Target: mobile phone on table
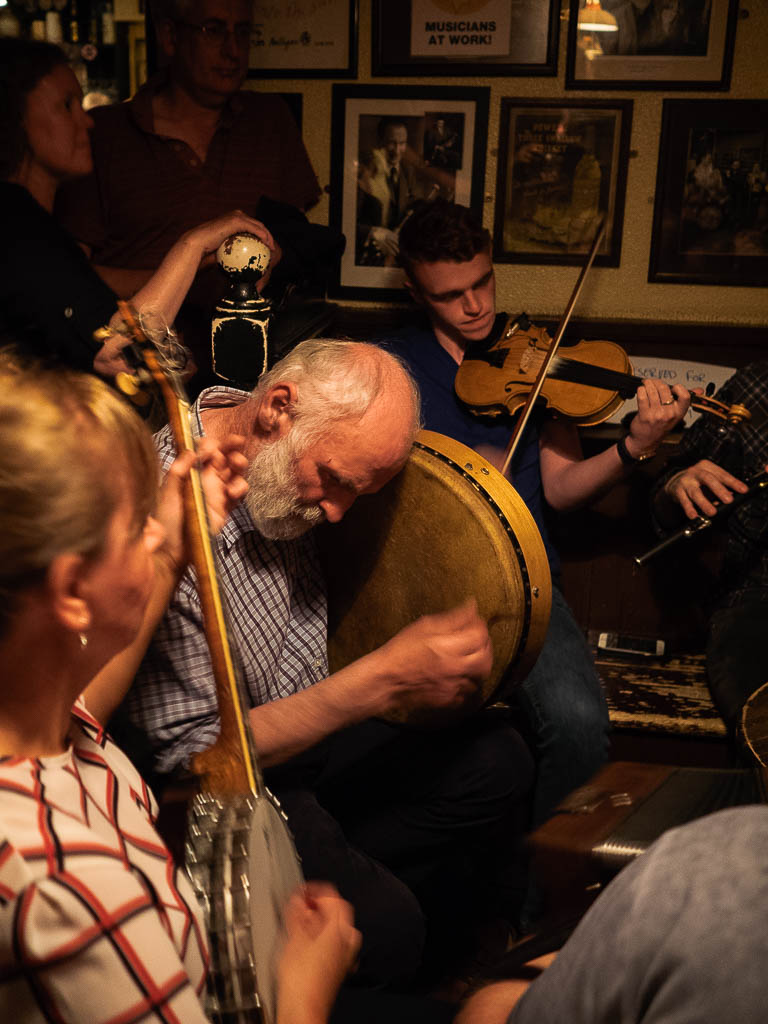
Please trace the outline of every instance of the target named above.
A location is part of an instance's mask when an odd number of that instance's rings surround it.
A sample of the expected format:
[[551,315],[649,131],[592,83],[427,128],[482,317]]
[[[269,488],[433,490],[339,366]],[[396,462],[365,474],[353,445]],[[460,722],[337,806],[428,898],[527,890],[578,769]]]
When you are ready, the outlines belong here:
[[611,632],[604,632],[599,634],[597,648],[612,653],[621,653],[653,657],[661,657],[665,651],[665,642],[659,639]]

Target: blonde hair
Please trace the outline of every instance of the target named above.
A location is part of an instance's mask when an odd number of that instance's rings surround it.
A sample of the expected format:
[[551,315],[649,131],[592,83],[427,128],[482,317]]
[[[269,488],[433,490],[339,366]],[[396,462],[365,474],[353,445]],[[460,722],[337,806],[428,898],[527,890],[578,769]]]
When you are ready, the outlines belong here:
[[43,580],[50,564],[60,553],[73,552],[89,558],[98,556],[103,549],[112,517],[125,493],[134,499],[134,521],[138,529],[155,504],[158,479],[157,462],[149,431],[132,409],[97,377],[62,369],[47,370],[19,365],[8,353],[0,353],[0,631],[6,626],[22,590]]

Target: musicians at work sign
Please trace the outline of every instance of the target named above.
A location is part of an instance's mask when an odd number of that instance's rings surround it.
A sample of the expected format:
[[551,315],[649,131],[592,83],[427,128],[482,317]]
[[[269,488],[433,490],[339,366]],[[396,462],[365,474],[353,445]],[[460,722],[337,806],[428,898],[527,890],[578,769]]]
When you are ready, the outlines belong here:
[[413,0],[411,30],[411,56],[427,56],[459,53],[463,56],[509,55],[511,5],[503,0],[488,0],[459,4],[438,0]]

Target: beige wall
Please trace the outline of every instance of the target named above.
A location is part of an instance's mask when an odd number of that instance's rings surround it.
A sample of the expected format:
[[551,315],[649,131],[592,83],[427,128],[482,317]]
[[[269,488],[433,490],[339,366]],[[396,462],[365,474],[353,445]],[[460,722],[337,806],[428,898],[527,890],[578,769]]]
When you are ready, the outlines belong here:
[[[634,99],[631,148],[637,155],[629,160],[621,264],[618,268],[594,268],[587,279],[575,313],[592,318],[627,318],[657,321],[692,321],[761,325],[768,323],[768,289],[648,284],[647,280],[662,104],[664,96],[687,98],[768,98],[768,0],[741,0],[741,6],[749,10],[749,17],[738,21],[731,89],[726,93],[620,91],[608,92],[564,90],[566,21],[561,22],[559,73],[557,78],[371,78],[371,0],[360,0],[359,60],[357,82],[393,85],[401,81],[416,84],[489,85],[491,93],[484,218],[487,227],[493,227],[500,98],[504,96],[559,97],[614,97]],[[558,317],[566,304],[579,272],[575,267],[496,264],[499,308],[524,309],[531,315]],[[301,91],[304,95],[304,139],[322,186],[330,181],[331,81],[265,80],[256,87],[270,91]],[[310,217],[320,223],[328,223],[328,197],[326,193]]]

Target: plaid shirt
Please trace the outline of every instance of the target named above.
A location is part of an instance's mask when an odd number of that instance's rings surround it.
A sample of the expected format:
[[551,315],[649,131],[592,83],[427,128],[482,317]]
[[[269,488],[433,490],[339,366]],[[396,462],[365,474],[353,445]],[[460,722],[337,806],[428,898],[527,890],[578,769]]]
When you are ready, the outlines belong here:
[[[237,506],[217,539],[220,584],[228,616],[231,643],[239,663],[243,684],[252,707],[302,691],[327,675],[326,614],[325,588],[312,535],[287,542],[266,540],[256,530],[244,505]],[[184,575],[143,662],[127,702],[128,715],[148,736],[154,752],[156,771],[167,772],[181,764],[187,765],[193,753],[209,748],[220,731],[212,663],[203,630],[201,607],[194,570],[190,569]],[[202,436],[201,410],[242,403],[249,397],[247,392],[216,386],[203,392],[193,408],[193,422]],[[167,470],[176,454],[169,427],[155,435],[163,470]]]
[[[741,369],[723,385],[715,397],[728,405],[743,404],[750,412],[753,419],[739,426],[724,425],[722,420],[705,414],[684,431],[677,453],[670,461],[670,470],[658,483],[663,484],[672,474],[703,459],[708,459],[724,468],[741,480],[747,482],[762,471],[768,462],[768,360],[755,362]],[[735,510],[726,520],[726,545],[716,601],[721,606],[735,606],[747,600],[768,601],[768,493],[762,489],[756,497]]]
[[202,1024],[207,1020],[201,1001],[208,958],[200,912],[185,874],[175,867],[154,826],[156,803],[137,772],[81,704],[73,709],[73,742],[66,752],[46,758],[0,758],[0,1019],[4,1021],[141,1022],[157,1021]]

